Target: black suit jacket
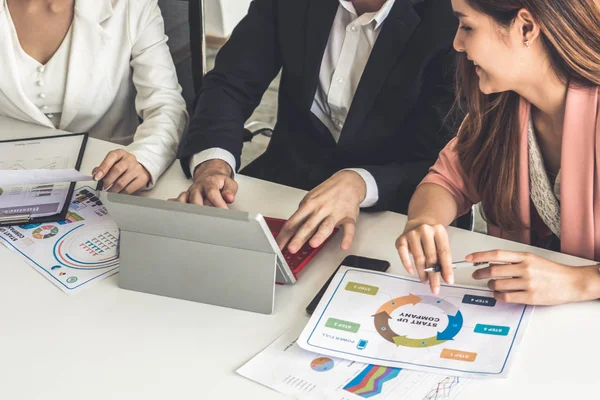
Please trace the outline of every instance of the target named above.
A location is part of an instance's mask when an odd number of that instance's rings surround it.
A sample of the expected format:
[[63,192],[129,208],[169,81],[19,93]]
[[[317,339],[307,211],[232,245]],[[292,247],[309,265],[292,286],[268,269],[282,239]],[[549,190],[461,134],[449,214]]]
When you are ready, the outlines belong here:
[[216,58],[215,68],[206,75],[196,101],[195,113],[178,152],[185,172],[189,176],[189,160],[192,155],[202,150],[217,147],[230,151],[236,158],[239,166],[245,121],[250,117],[271,82],[281,70],[277,122],[268,148],[265,153],[243,170],[244,174],[307,190],[313,188],[341,169],[352,167],[366,168],[374,177],[378,186],[379,200],[375,208],[405,212],[411,195],[437,157],[438,152],[453,135],[453,124],[445,124],[444,119],[453,100],[453,62],[452,43],[457,25],[449,0],[396,0],[384,24],[365,68],[337,144],[328,130],[310,111],[317,89],[320,67],[333,21],[339,4],[339,0],[254,0],[246,17],[242,20]]

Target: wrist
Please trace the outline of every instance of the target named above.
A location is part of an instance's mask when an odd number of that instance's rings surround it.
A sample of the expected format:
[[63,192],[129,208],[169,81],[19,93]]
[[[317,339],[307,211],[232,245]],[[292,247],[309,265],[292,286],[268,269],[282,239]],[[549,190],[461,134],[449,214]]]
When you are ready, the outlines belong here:
[[212,159],[204,162],[200,164],[196,167],[194,171],[193,176],[194,181],[198,180],[197,179],[208,171],[212,171],[215,173],[219,173],[230,177],[233,175],[233,171],[230,165],[226,161],[219,159]]
[[419,217],[411,218],[410,217],[405,226],[404,232],[405,232],[409,231],[419,226],[424,225],[437,225],[438,223],[434,218],[425,216],[421,216]]
[[359,205],[365,200],[367,193],[367,185],[365,181],[361,175],[357,172],[352,170],[344,170],[337,173],[349,180],[351,187],[355,188],[354,192],[357,196],[357,200]]
[[600,265],[592,265],[594,266],[576,267],[572,267],[577,275],[576,283],[577,301],[587,301],[600,299]]

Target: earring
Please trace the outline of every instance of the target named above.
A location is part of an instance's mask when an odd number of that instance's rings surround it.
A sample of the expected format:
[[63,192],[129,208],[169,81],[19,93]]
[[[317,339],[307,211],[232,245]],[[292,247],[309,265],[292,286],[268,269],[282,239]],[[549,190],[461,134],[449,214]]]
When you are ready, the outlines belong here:
[[531,47],[530,46],[530,44],[529,40],[525,40],[524,43],[527,48]]

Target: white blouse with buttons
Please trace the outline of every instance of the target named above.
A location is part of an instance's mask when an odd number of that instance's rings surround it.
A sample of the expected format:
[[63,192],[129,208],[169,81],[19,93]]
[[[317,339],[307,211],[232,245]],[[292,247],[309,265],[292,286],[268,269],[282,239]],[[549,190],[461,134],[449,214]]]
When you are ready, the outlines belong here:
[[46,115],[57,129],[59,125],[62,112],[65,94],[68,71],[68,61],[70,56],[72,29],[70,28],[59,48],[48,62],[43,65],[25,52],[20,44],[16,30],[10,14],[9,17],[11,32],[11,37],[20,74],[21,86],[27,98],[31,101]]

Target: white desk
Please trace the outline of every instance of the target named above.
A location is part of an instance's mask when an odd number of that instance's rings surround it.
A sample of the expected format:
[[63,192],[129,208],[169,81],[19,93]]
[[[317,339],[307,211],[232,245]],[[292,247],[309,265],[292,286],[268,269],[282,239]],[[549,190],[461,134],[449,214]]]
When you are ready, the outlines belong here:
[[[117,288],[117,275],[73,296],[67,296],[6,248],[0,245],[0,400],[209,399],[282,399],[286,397],[235,374],[235,370],[273,341],[294,322],[305,317],[304,308],[346,254],[339,249],[340,234],[316,257],[294,286],[277,287],[275,314],[268,316],[128,291]],[[600,393],[600,301],[537,309],[510,377],[506,380],[480,381],[471,384],[461,393],[463,399],[598,399]],[[405,216],[387,212],[361,215],[351,253],[390,260],[394,273],[404,274],[393,244],[405,222]],[[233,207],[276,217],[289,217],[303,196],[303,191],[239,176],[240,191]],[[574,258],[456,229],[450,229],[452,248],[457,259],[471,251],[498,248],[526,250],[574,265],[582,262]],[[145,195],[165,199],[175,196],[189,185],[176,162],[153,190]],[[81,171],[88,172],[116,145],[90,139]],[[48,134],[44,129],[27,126],[0,118],[0,137]],[[456,279],[459,283],[474,284],[467,272],[458,270]]]

